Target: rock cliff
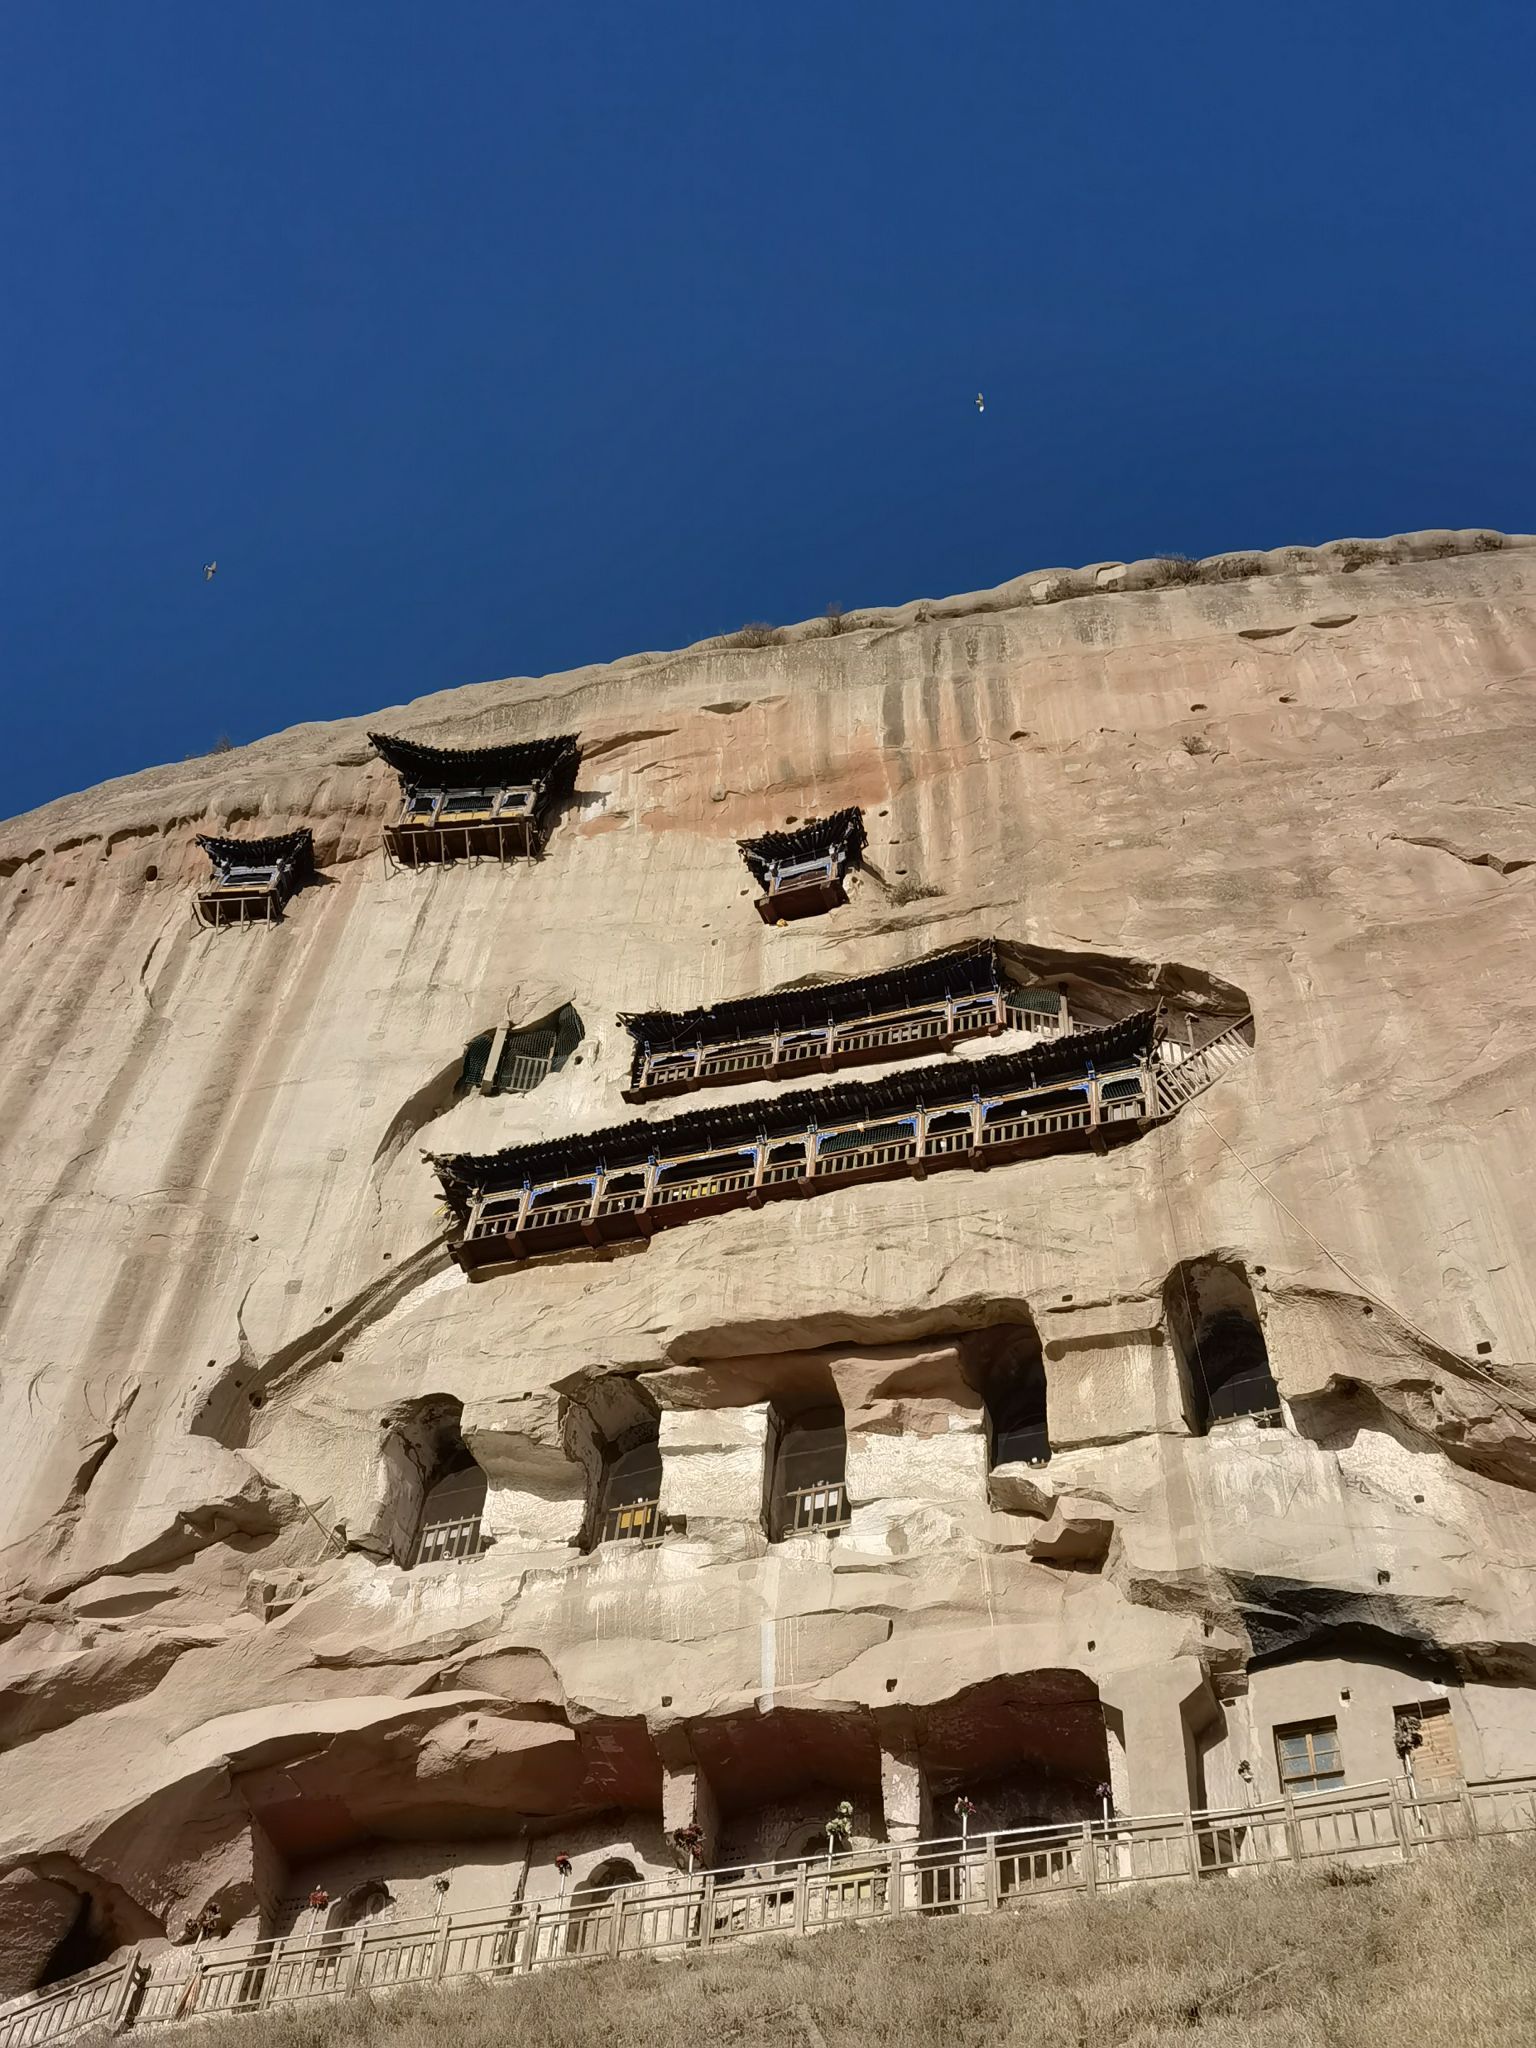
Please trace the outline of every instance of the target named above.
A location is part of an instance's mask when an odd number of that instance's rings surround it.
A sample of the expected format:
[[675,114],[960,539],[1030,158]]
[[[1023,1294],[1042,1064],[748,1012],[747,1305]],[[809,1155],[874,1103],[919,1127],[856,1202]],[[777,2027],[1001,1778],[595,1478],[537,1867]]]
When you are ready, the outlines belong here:
[[[1479,533],[1039,574],[984,592],[539,679],[486,683],[122,779],[0,826],[0,1144],[0,1991],[20,1991],[213,1911],[226,1929],[282,1933],[318,1881],[356,1914],[554,1889],[557,1850],[590,1885],[675,1866],[680,1828],[717,1864],[795,1853],[845,1797],[861,1837],[948,1831],[967,1796],[990,1824],[1241,1803],[1259,1789],[1325,1773],[1327,1730],[1351,1781],[1417,1769],[1536,1772],[1536,1339],[1531,1063],[1536,1059],[1536,542]],[[468,1275],[450,1257],[459,1226],[424,1155],[478,1154],[692,1106],[624,1106],[633,1046],[619,1019],[888,970],[981,939],[1100,1021],[1156,1007],[1190,1037],[1252,1015],[1240,1065],[1123,1144],[1051,1150],[979,1171],[895,1175]],[[381,849],[400,791],[367,729],[455,748],[578,733],[581,765],[540,858],[396,868]],[[795,923],[763,922],[737,840],[858,806],[868,839],[842,905]],[[204,930],[190,908],[208,867],[196,834],[266,835],[309,827],[317,870],[272,926]],[[846,1527],[785,1532],[773,1478],[797,1418],[843,1432]],[[560,1014],[573,1018],[562,1058],[526,1093],[465,1087],[466,1047]],[[1243,1328],[1279,1392],[1275,1413],[1202,1414],[1190,1378],[1226,1326]],[[1045,1387],[1049,1460],[1011,1458],[988,1375],[1018,1357]],[[417,1562],[418,1528],[438,1486],[479,1471],[479,1553]],[[600,1541],[605,1475],[637,1448],[661,1470],[647,1541]],[[711,1099],[752,1103],[777,1084],[749,1079]]]

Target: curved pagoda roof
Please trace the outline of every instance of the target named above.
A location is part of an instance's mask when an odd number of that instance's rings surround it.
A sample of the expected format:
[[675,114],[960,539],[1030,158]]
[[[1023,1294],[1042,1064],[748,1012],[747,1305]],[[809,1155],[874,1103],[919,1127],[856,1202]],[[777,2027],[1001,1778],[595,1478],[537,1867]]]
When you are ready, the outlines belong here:
[[378,754],[407,782],[416,786],[475,788],[532,787],[544,792],[565,793],[573,784],[580,757],[579,737],[568,733],[548,738],[461,749],[445,748],[372,732],[367,736]]
[[766,887],[774,866],[842,849],[851,861],[861,853],[867,838],[861,809],[851,806],[821,819],[808,820],[793,830],[771,832],[737,842],[744,859],[756,879]]
[[309,828],[300,828],[286,834],[260,838],[238,838],[199,834],[197,840],[215,866],[249,865],[258,866],[292,863],[310,866],[313,858],[312,834]]
[[645,1053],[785,1028],[823,1025],[862,1017],[901,1005],[997,991],[1007,984],[995,941],[990,940],[919,959],[878,973],[789,988],[678,1012],[656,1011],[621,1015],[620,1020],[636,1042],[635,1075],[641,1071]]
[[1157,1034],[1157,1013],[1146,1009],[1106,1027],[973,1061],[947,1059],[867,1082],[856,1081],[774,1095],[743,1103],[707,1106],[666,1119],[639,1119],[596,1131],[531,1142],[489,1154],[429,1155],[450,1205],[463,1220],[473,1193],[544,1183],[643,1164],[655,1153],[668,1156],[771,1140],[807,1128],[951,1105],[970,1089],[996,1096],[1086,1074],[1089,1067],[1150,1053]]

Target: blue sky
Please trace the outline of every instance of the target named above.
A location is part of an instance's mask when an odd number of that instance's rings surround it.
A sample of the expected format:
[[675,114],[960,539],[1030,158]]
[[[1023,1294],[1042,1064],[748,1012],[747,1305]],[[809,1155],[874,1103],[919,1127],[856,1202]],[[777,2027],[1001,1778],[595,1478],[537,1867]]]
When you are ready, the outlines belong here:
[[821,610],[978,588],[1035,566],[1465,524],[1534,526],[1533,10],[1526,0],[1134,5],[1076,0],[521,4],[516,0],[268,0],[246,8],[162,0],[14,0],[0,12],[0,671],[9,740],[8,813],[111,774],[492,675],[536,673]]

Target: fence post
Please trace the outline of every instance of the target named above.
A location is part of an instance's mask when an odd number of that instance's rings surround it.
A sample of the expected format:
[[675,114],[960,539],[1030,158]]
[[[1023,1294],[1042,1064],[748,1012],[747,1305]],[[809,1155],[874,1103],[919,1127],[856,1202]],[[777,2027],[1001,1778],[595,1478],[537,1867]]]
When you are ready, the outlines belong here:
[[715,1878],[712,1872],[703,1877],[700,1905],[699,1936],[699,1947],[708,1947],[713,1940],[715,1911],[714,1902]]
[[1200,1871],[1197,1837],[1192,1812],[1186,1810],[1182,1818],[1182,1831],[1184,1839],[1188,1875],[1193,1879],[1199,1877]]
[[1289,1858],[1298,1868],[1302,1860],[1301,1837],[1293,1796],[1288,1790],[1283,1792],[1282,1797],[1285,1819],[1285,1829]]
[[520,1967],[525,1974],[536,1968],[543,1901],[535,1901],[526,1922],[527,1930],[527,1944]]
[[125,1960],[121,1985],[114,2001],[108,2024],[112,2032],[122,2031],[131,2021],[140,1988],[141,1958],[142,1950],[136,1945]]
[[1084,1887],[1088,1894],[1093,1895],[1097,1890],[1096,1845],[1091,1821],[1082,1826],[1082,1848],[1081,1853]]
[[1395,1843],[1399,1846],[1404,1860],[1408,1860],[1411,1852],[1411,1844],[1403,1810],[1397,1778],[1390,1778],[1388,1782],[1388,1810]]
[[801,1936],[806,1932],[808,1913],[808,1898],[809,1866],[803,1859],[798,1867],[795,1883],[794,1910],[794,1933]]
[[348,1993],[353,1995],[358,1989],[362,1980],[367,1933],[366,1926],[361,1926],[358,1931],[354,1954],[348,1977]]
[[1473,1796],[1464,1783],[1460,1797],[1467,1818],[1469,1839],[1475,1843],[1480,1839],[1480,1829]]
[[439,1981],[446,1975],[449,1947],[449,1941],[452,1924],[452,1916],[444,1916],[437,1938],[431,1973],[431,1981]]

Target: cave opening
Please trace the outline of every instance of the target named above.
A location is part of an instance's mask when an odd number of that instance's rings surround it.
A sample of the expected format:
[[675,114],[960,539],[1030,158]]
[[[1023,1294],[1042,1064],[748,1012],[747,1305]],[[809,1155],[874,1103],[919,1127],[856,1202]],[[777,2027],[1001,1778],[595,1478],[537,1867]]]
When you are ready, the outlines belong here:
[[769,1512],[769,1533],[774,1541],[809,1533],[834,1533],[848,1524],[849,1508],[846,1487],[847,1437],[845,1416],[841,1406],[831,1403],[785,1412],[776,1406],[778,1429]]
[[1266,1426],[1279,1426],[1282,1420],[1280,1397],[1273,1375],[1256,1299],[1242,1263],[1209,1255],[1180,1263],[1169,1276],[1164,1288],[1165,1313],[1178,1361],[1186,1420],[1193,1434],[1206,1435],[1213,1425],[1248,1417]]

